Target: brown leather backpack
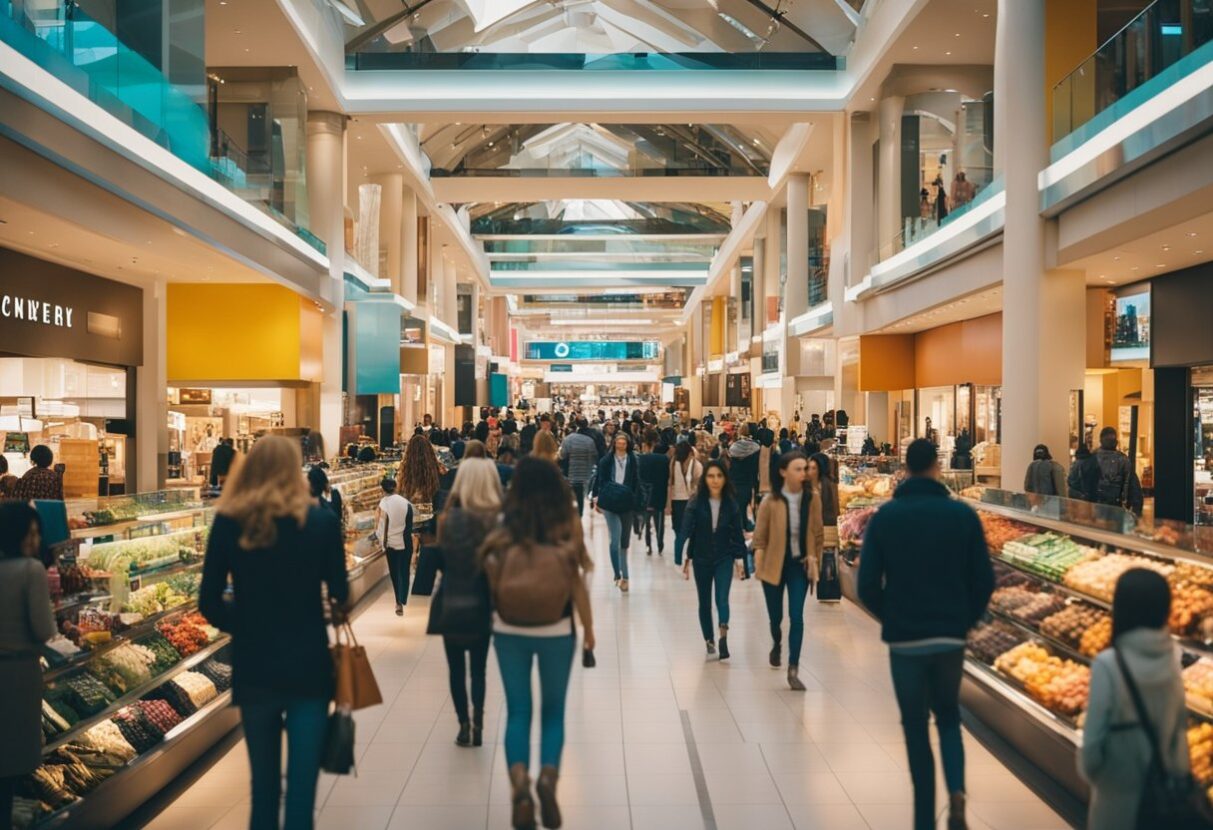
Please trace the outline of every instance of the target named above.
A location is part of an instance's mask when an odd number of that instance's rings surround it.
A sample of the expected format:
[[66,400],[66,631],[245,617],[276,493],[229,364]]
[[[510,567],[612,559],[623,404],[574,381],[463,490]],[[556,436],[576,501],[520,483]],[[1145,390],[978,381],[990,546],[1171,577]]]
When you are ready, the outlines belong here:
[[525,545],[515,544],[490,557],[486,565],[492,591],[494,609],[504,623],[521,626],[538,626],[556,623],[563,619],[572,601],[574,580],[578,578],[576,560],[567,545]]

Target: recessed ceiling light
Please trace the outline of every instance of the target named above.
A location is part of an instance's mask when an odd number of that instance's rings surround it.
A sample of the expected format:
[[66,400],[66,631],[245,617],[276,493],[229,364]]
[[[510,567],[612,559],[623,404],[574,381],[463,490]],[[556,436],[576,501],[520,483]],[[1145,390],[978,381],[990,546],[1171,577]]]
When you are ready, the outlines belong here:
[[950,51],[945,51],[945,55],[948,56],[949,56],[953,53]]
[[1198,249],[1193,252],[1196,254],[1203,254],[1203,249]]
[[1122,258],[1119,256],[1115,256],[1111,259],[1113,259],[1113,261],[1118,261]]
[[245,48],[243,52],[248,53],[252,50],[249,48]]
[[916,45],[914,46],[912,46],[912,50],[915,51],[916,51],[920,48]]
[[238,29],[236,29],[235,28],[234,33],[238,35],[242,34],[242,30]]
[[1162,268],[1166,267],[1165,264],[1161,263],[1155,265],[1156,268]]
[[1133,266],[1129,268],[1131,271],[1135,271],[1139,270],[1139,266]]
[[961,37],[961,33],[958,32],[953,35],[957,38]]
[[1198,232],[1188,232],[1187,235],[1190,239],[1191,238],[1198,236]]

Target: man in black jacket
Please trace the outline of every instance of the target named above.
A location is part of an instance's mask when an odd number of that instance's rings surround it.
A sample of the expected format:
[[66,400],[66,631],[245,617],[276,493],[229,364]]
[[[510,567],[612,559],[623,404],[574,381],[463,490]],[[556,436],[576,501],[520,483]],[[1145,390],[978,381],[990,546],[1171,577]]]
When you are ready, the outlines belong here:
[[643,492],[647,495],[647,503],[643,505],[643,528],[648,557],[653,553],[653,535],[656,534],[656,544],[659,556],[664,554],[665,514],[668,498],[671,459],[668,454],[659,451],[657,447],[659,436],[653,428],[645,432],[643,442],[643,453],[638,457],[639,477]]
[[939,466],[936,446],[924,439],[915,440],[907,450],[906,463],[910,476],[896,489],[893,500],[877,511],[865,532],[857,587],[862,601],[882,623],[882,639],[889,645],[892,679],[901,714],[914,791],[914,830],[930,830],[936,825],[934,763],[929,741],[929,712],[934,712],[950,803],[950,821],[963,819],[965,805],[964,762],[958,701],[967,633],[985,612],[995,582],[983,528],[974,510],[954,498],[938,480]]

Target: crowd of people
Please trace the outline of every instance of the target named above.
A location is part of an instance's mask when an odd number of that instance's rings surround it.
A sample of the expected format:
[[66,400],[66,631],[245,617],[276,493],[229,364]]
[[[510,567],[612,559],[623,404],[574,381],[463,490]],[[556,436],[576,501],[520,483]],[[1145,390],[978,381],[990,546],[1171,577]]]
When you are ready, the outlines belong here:
[[[495,650],[506,700],[505,755],[511,787],[511,821],[514,828],[561,827],[557,789],[564,738],[565,701],[580,635],[583,666],[593,667],[596,642],[587,577],[593,566],[582,525],[600,515],[608,531],[611,569],[620,595],[629,593],[629,552],[643,546],[647,557],[662,557],[672,534],[672,564],[695,583],[700,631],[708,659],[728,660],[732,583],[754,577],[762,584],[771,641],[769,666],[786,670],[787,687],[800,692],[807,597],[822,587],[839,538],[837,464],[825,451],[845,413],[808,420],[804,432],[706,415],[699,423],[668,409],[610,413],[570,410],[517,419],[512,411],[490,411],[458,430],[442,430],[428,415],[407,442],[399,468],[383,480],[376,535],[386,551],[396,615],[404,613],[419,552],[428,549],[441,576],[428,610],[427,633],[443,638],[459,747],[482,747],[488,653]],[[232,634],[233,700],[241,712],[252,773],[251,828],[310,829],[334,683],[327,625],[345,623],[348,612],[340,497],[319,465],[302,475],[303,455],[296,441],[272,436],[261,439],[226,471],[203,567],[198,608],[211,624]],[[935,827],[935,773],[928,721],[935,720],[948,801],[948,830],[965,828],[966,792],[959,701],[966,634],[985,613],[995,583],[984,533],[975,512],[941,485],[936,444],[919,438],[905,452],[906,477],[868,525],[860,558],[858,595],[882,625],[913,785],[915,830]],[[1091,828],[1132,827],[1157,763],[1150,736],[1160,735],[1168,771],[1182,779],[1188,763],[1179,655],[1166,627],[1171,601],[1168,583],[1151,571],[1131,570],[1119,580],[1113,604],[1114,645],[1094,661],[1079,772],[1092,784]],[[0,502],[0,813],[10,806],[16,781],[40,762],[38,647],[55,633],[40,553],[40,517],[26,500]],[[1095,470],[1070,472],[1070,490],[1102,492],[1104,468],[1131,482],[1131,473],[1112,455]],[[1042,446],[1027,483],[1060,490],[1067,484]],[[531,734],[537,704],[540,734],[538,776],[532,781]],[[42,491],[49,460],[40,452],[27,487]],[[458,464],[441,465],[435,446],[447,446]]]

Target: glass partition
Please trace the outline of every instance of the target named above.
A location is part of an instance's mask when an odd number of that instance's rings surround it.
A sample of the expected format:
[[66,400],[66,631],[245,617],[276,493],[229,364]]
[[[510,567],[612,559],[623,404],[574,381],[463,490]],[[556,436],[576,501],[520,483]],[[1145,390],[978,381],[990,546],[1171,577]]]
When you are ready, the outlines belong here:
[[1066,152],[1118,117],[1213,58],[1213,5],[1206,0],[1156,0],[1057,84],[1053,90],[1053,139],[1058,142],[1053,156]]

